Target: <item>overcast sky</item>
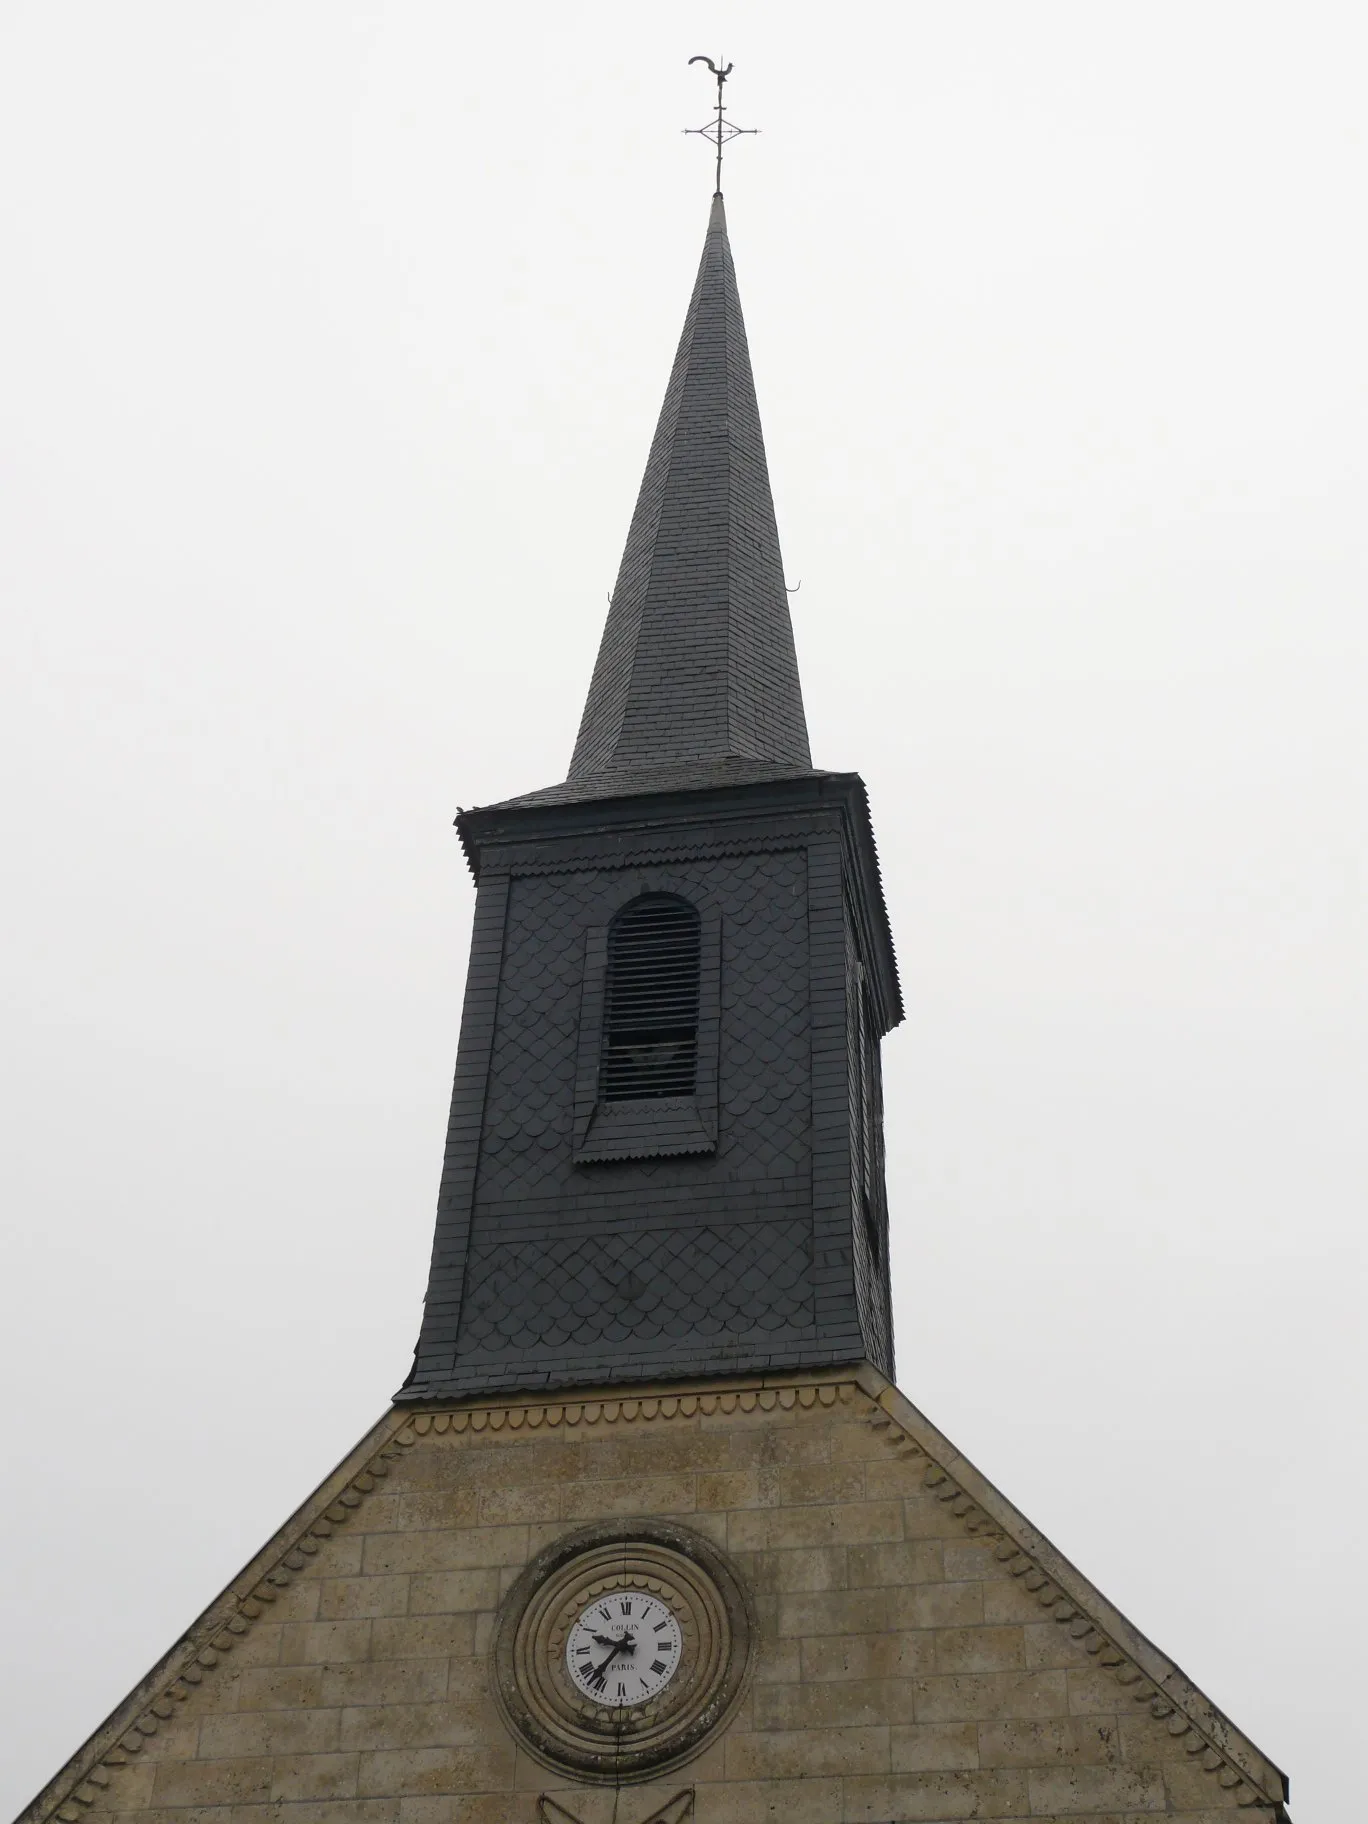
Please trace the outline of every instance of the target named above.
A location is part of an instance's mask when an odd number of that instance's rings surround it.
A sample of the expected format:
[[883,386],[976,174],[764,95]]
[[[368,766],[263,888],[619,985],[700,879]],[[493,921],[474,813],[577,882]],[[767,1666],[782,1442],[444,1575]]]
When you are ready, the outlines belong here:
[[457,5],[448,0],[9,0],[0,7],[0,753],[3,757],[4,1456],[0,1811],[25,1801],[380,1412],[405,1375],[423,1292],[473,897],[450,823],[454,810],[562,778],[707,219],[709,82],[689,54],[734,57],[731,115],[763,133],[736,146],[725,179],[817,761],[869,781],[909,1013],[885,1048],[900,1385],[1291,1776],[1297,1824],[1349,1819],[1361,1803],[1364,1210],[1368,1203],[1366,439],[1365,18],[1362,6],[1191,0],[923,4]]

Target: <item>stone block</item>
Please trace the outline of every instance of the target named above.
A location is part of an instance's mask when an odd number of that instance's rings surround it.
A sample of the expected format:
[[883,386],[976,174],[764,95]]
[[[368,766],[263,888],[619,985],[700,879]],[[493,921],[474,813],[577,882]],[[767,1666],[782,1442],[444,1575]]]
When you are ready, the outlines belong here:
[[412,1530],[425,1531],[439,1528],[472,1526],[479,1523],[485,1492],[477,1487],[463,1487],[454,1489],[428,1490],[402,1493],[398,1499],[398,1530]]
[[1064,1674],[1057,1672],[1039,1673],[1004,1673],[925,1677],[915,1680],[918,1719],[924,1721],[956,1721],[1054,1717],[1067,1715],[1067,1691]]
[[318,1578],[296,1580],[289,1585],[279,1589],[271,1606],[271,1620],[277,1624],[316,1619],[320,1613],[320,1593],[324,1586]]
[[983,1623],[982,1604],[983,1584],[973,1582],[954,1584],[928,1584],[899,1592],[905,1626],[930,1629],[975,1627]]
[[911,1584],[944,1581],[943,1547],[937,1541],[917,1540],[850,1546],[849,1563],[852,1588],[879,1586],[902,1587]]
[[358,1508],[353,1510],[346,1524],[347,1534],[365,1534],[398,1529],[400,1523],[402,1496],[397,1492],[373,1493]]
[[802,1685],[756,1687],[752,1700],[753,1727],[758,1730],[793,1730],[813,1728],[866,1728],[914,1721],[914,1688],[909,1680],[834,1680]]
[[296,1574],[298,1578],[352,1576],[360,1574],[365,1540],[363,1535],[350,1524],[344,1530],[333,1533],[321,1547],[316,1556],[310,1558]]
[[703,1473],[696,1478],[696,1505],[699,1509],[722,1510],[756,1507],[760,1501],[758,1473],[752,1469]]
[[476,1615],[472,1611],[458,1613],[445,1612],[411,1616],[377,1618],[370,1624],[370,1657],[378,1660],[440,1657],[467,1658],[475,1652]]
[[364,1705],[342,1711],[339,1744],[343,1749],[367,1750],[477,1746],[502,1733],[489,1703],[477,1700],[465,1702],[399,1703],[380,1706]]
[[865,1492],[863,1465],[838,1463],[763,1467],[758,1472],[760,1498],[763,1505],[787,1507],[810,1505],[836,1506],[863,1502]]
[[507,1526],[455,1528],[374,1535],[365,1540],[365,1573],[371,1575],[453,1570],[521,1565],[527,1561],[528,1527],[516,1524]]
[[882,1632],[885,1627],[898,1628],[901,1605],[884,1590],[861,1590],[782,1595],[778,1598],[777,1631],[781,1636],[840,1635]]
[[[412,1577],[409,1610],[414,1615],[495,1609],[499,1598],[499,1573],[492,1569],[419,1574]],[[407,1582],[407,1579],[376,1579],[381,1582]]]
[[695,1511],[675,1516],[665,1516],[679,1519],[693,1530],[702,1534],[724,1551],[726,1547],[729,1514],[725,1511],[711,1512]]
[[1059,1765],[1112,1765],[1125,1758],[1116,1717],[1094,1716],[1085,1718],[1058,1718],[1046,1720],[1012,1720],[979,1724],[980,1756],[983,1766],[1048,1767]]
[[409,1579],[403,1576],[365,1576],[359,1578],[328,1580],[314,1586],[319,1596],[317,1615],[319,1620],[356,1619],[405,1613],[408,1605]]
[[479,1499],[479,1518],[485,1525],[496,1525],[554,1521],[559,1517],[559,1485],[534,1485],[514,1488],[497,1488],[481,1491]]
[[230,1713],[205,1717],[200,1725],[199,1754],[203,1762],[219,1759],[332,1752],[339,1748],[339,1710],[312,1709]]
[[288,1624],[282,1631],[280,1662],[286,1666],[367,1659],[371,1650],[371,1620],[354,1620]]
[[465,1451],[455,1479],[457,1485],[479,1489],[486,1486],[512,1486],[541,1483],[563,1483],[584,1479],[584,1445],[577,1441],[567,1441],[561,1430],[525,1443],[511,1443],[506,1440],[499,1445]]
[[214,1813],[207,1817],[197,1816],[189,1820],[176,1819],[175,1824],[282,1824],[286,1820],[291,1824],[398,1824],[399,1802],[396,1798],[340,1799],[291,1801],[288,1812],[275,1807],[265,1812],[242,1806],[234,1807],[230,1814]]
[[1032,1812],[1065,1816],[1091,1813],[1165,1811],[1166,1803],[1163,1781],[1156,1769],[1121,1766],[1075,1766],[1046,1769],[1032,1769],[1025,1775],[1029,1785]]
[[1069,1713],[1075,1715],[1116,1714],[1130,1703],[1126,1690],[1109,1670],[1092,1660],[1086,1668],[1068,1669],[1065,1673],[1067,1684]]
[[801,1780],[707,1782],[696,1785],[695,1824],[830,1824],[841,1816],[841,1780],[808,1778]]
[[448,1674],[447,1695],[450,1700],[467,1702],[487,1697],[490,1689],[490,1660],[487,1652],[466,1658],[453,1658],[448,1661]]
[[273,1761],[270,1797],[274,1801],[323,1800],[354,1797],[356,1793],[359,1757],[354,1754],[306,1754],[295,1756],[278,1757]]
[[935,1669],[934,1636],[928,1631],[892,1631],[810,1638],[801,1641],[801,1662],[805,1681],[903,1679]]
[[972,1723],[920,1723],[892,1727],[891,1733],[891,1766],[894,1773],[932,1771],[937,1772],[971,1770],[979,1767],[979,1729]]
[[908,1772],[887,1779],[853,1778],[844,1782],[844,1824],[911,1824],[915,1821],[937,1824],[959,1819],[1018,1818],[1029,1814],[1025,1776],[1010,1771],[960,1771]]
[[767,1632],[756,1643],[752,1677],[755,1684],[770,1683],[798,1683],[802,1676],[801,1643],[795,1639],[781,1639]]
[[361,1754],[358,1777],[358,1793],[363,1796],[398,1797],[488,1790],[509,1785],[513,1766],[512,1747],[418,1747]]
[[[539,1552],[562,1536],[566,1529],[568,1523],[557,1520],[553,1522],[539,1523],[530,1523],[528,1529],[529,1538],[528,1551],[529,1559],[535,1557]],[[558,1506],[561,1494],[556,1491]]]
[[878,1463],[894,1460],[888,1432],[874,1428],[862,1419],[847,1414],[831,1425],[833,1456],[840,1461]]
[[678,1419],[663,1427],[617,1426],[615,1435],[594,1437],[585,1445],[582,1475],[585,1480],[612,1480],[636,1477],[652,1477],[672,1472],[722,1471],[732,1466],[729,1438],[703,1435],[696,1420]]
[[996,1580],[1001,1576],[1002,1567],[996,1556],[996,1540],[965,1539],[961,1536],[944,1544],[944,1574],[947,1581]]
[[1025,1668],[1023,1635],[1019,1627],[976,1627],[938,1629],[935,1633],[936,1671],[942,1673],[1011,1671]]
[[761,1432],[737,1435],[728,1440],[731,1461],[736,1465],[749,1464],[758,1467],[794,1466],[805,1464],[831,1463],[838,1460],[836,1441],[838,1428],[827,1419],[817,1421],[808,1414],[801,1423],[785,1426],[773,1426]]
[[775,1594],[785,1591],[815,1591],[844,1588],[847,1582],[846,1551],[844,1547],[819,1547],[768,1551],[749,1554],[734,1554],[735,1561],[754,1591]]
[[754,1732],[729,1736],[725,1744],[725,1764],[728,1779],[798,1779],[840,1776],[889,1770],[889,1730],[885,1727]]
[[902,1539],[901,1509],[898,1503],[860,1503],[841,1505],[814,1505],[788,1509],[774,1508],[734,1511],[728,1515],[728,1546],[733,1552],[839,1544],[854,1546],[876,1541],[897,1541]]
[[568,1521],[583,1521],[629,1515],[666,1514],[687,1514],[695,1507],[693,1476],[676,1474],[576,1483],[563,1492],[562,1515]]
[[428,1657],[409,1659],[387,1658],[359,1664],[344,1664],[322,1668],[320,1701],[326,1705],[345,1707],[418,1703],[444,1699],[447,1694],[449,1660],[442,1658]]
[[[477,1793],[473,1794],[405,1798],[399,1802],[399,1824],[528,1824],[526,1799],[521,1793]],[[586,1816],[582,1812],[573,1814],[582,1818],[582,1824],[605,1824],[596,1816]]]
[[247,1711],[258,1711],[271,1709],[316,1707],[321,1703],[322,1670],[314,1664],[243,1669],[236,1682],[236,1709]]
[[[156,1767],[152,1790],[152,1804],[157,1807],[174,1808],[269,1803],[274,1766],[269,1758],[162,1763]],[[118,1777],[121,1781],[128,1776],[122,1773]]]

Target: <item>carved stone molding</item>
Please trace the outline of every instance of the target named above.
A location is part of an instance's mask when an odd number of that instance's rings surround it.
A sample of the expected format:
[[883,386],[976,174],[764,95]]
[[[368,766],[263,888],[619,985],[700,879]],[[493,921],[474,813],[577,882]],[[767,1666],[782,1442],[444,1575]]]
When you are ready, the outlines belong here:
[[[502,1603],[494,1644],[495,1693],[506,1721],[538,1760],[582,1780],[614,1785],[647,1779],[691,1757],[731,1719],[749,1674],[756,1627],[743,1585],[724,1554],[694,1530],[675,1522],[638,1519],[583,1527],[561,1537],[528,1564]],[[645,1591],[660,1597],[679,1621],[683,1638],[680,1671],[656,1699],[624,1712],[600,1706],[575,1689],[565,1670],[565,1639],[573,1620],[592,1599],[615,1589]]]

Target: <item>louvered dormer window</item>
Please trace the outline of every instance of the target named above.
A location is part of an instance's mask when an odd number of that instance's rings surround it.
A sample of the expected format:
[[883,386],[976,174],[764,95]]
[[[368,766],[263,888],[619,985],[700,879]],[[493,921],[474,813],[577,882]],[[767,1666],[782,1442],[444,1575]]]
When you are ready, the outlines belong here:
[[696,1087],[701,966],[701,927],[698,911],[685,900],[669,894],[643,894],[617,913],[609,928],[599,1095],[607,1103],[693,1095]]

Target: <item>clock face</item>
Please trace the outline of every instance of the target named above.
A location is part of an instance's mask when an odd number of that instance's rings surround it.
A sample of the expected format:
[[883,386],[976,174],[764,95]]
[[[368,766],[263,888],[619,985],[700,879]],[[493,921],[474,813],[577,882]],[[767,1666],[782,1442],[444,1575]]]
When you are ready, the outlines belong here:
[[682,1645],[681,1625],[662,1599],[637,1589],[618,1589],[588,1604],[568,1632],[565,1651],[568,1673],[578,1689],[604,1707],[628,1707],[644,1703],[662,1693],[679,1667]]
[[537,1760],[574,1779],[616,1786],[648,1778],[682,1762],[725,1727],[740,1700],[748,1676],[755,1625],[749,1599],[729,1561],[709,1540],[674,1521],[641,1518],[598,1523],[566,1533],[548,1544],[523,1570],[502,1601],[493,1646],[494,1691],[505,1720]]

